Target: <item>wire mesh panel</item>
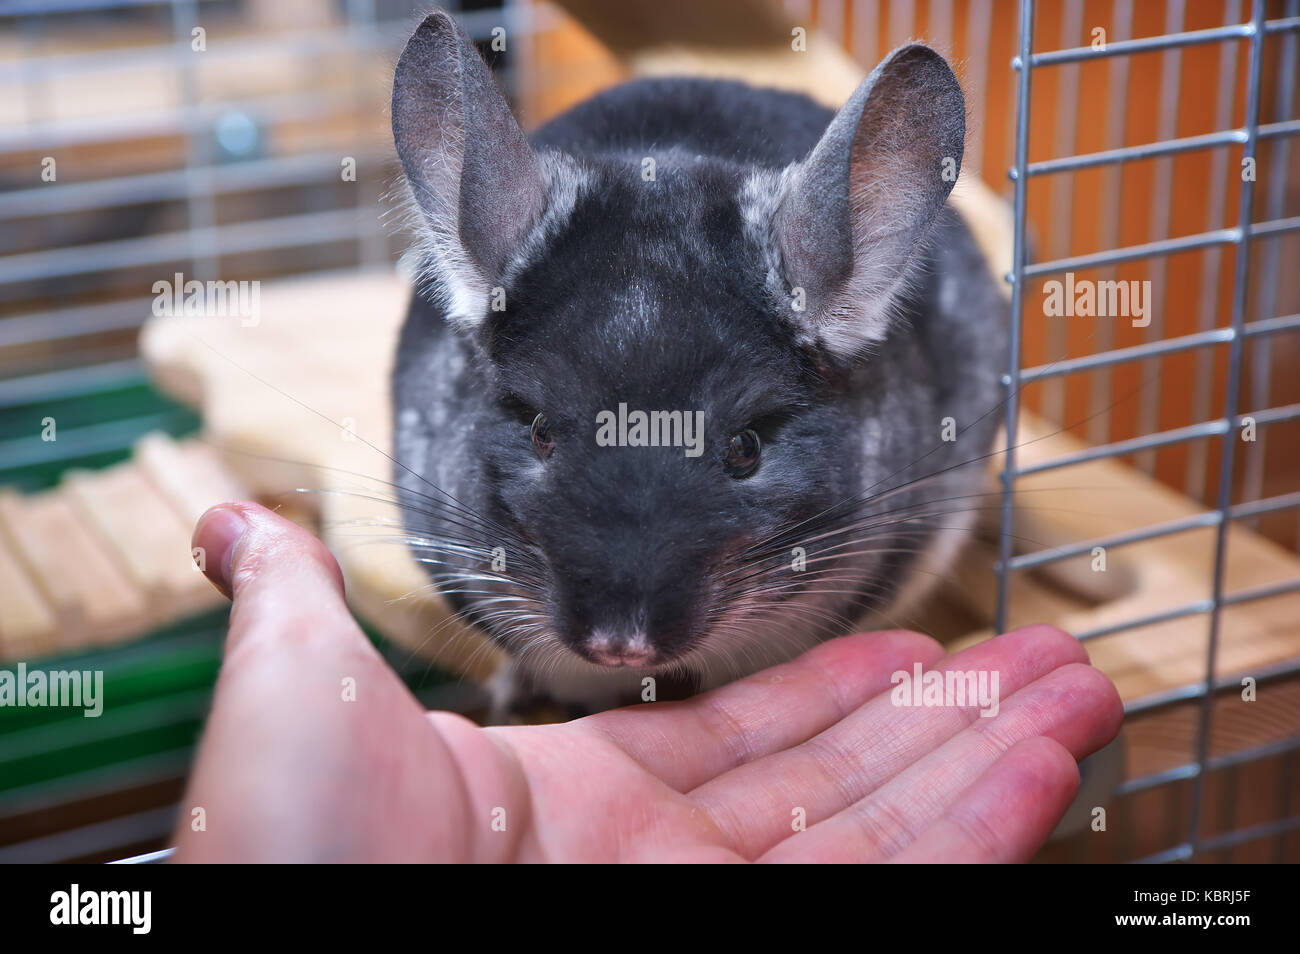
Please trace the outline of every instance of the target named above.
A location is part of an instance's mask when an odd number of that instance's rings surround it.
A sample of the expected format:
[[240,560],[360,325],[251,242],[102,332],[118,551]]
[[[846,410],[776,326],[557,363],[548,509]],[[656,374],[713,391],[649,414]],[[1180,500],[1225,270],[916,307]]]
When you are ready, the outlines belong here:
[[[1282,238],[1300,229],[1300,218],[1282,216],[1288,157],[1284,142],[1300,128],[1288,115],[1295,83],[1295,34],[1300,26],[1293,3],[1285,15],[1270,20],[1265,0],[1252,2],[1249,20],[1199,30],[1181,30],[1183,4],[1169,3],[1166,34],[1035,53],[1035,2],[1021,0],[1019,51],[1012,64],[1018,83],[1014,168],[1015,231],[1012,273],[1013,330],[1005,382],[1007,435],[1017,435],[1023,388],[1034,382],[1055,381],[1066,375],[1140,361],[1145,373],[1137,388],[1151,410],[1159,393],[1160,358],[1185,351],[1206,352],[1226,345],[1226,373],[1217,415],[1173,430],[1154,431],[1155,415],[1142,415],[1143,432],[1130,439],[1098,444],[1072,457],[1019,467],[1017,441],[1008,439],[1002,478],[1002,531],[1000,544],[998,628],[1004,628],[1009,615],[1011,578],[1015,572],[1080,553],[1103,551],[1198,528],[1213,528],[1213,567],[1202,598],[1076,636],[1087,641],[1169,620],[1203,616],[1209,623],[1200,682],[1129,708],[1130,714],[1198,699],[1193,760],[1160,773],[1127,781],[1122,791],[1131,793],[1191,779],[1191,793],[1179,842],[1147,860],[1185,860],[1248,841],[1278,836],[1300,827],[1300,816],[1289,814],[1246,829],[1206,836],[1206,785],[1211,774],[1254,760],[1289,753],[1300,745],[1293,725],[1287,738],[1216,758],[1211,745],[1217,697],[1243,690],[1241,674],[1220,677],[1218,662],[1223,641],[1231,636],[1226,617],[1229,608],[1297,592],[1300,578],[1230,590],[1225,581],[1231,523],[1297,507],[1300,496],[1293,492],[1258,498],[1263,447],[1255,441],[1255,430],[1300,418],[1300,404],[1266,407],[1268,355],[1265,344],[1271,337],[1300,327],[1299,315],[1274,315]],[[1089,61],[1159,51],[1168,58],[1185,48],[1205,43],[1240,47],[1246,82],[1241,125],[1196,136],[1174,137],[1178,105],[1177,67],[1166,71],[1157,139],[1142,144],[1030,162],[1031,98],[1037,73]],[[1152,225],[1159,237],[1138,245],[1102,248],[1087,254],[1033,261],[1027,218],[1030,182],[1070,172],[1217,148],[1215,171],[1220,197],[1226,180],[1236,215],[1203,232],[1168,238],[1168,215]],[[1217,441],[1217,474],[1214,509],[1179,521],[1081,542],[1071,548],[1013,554],[1017,480],[1030,473],[1124,455],[1148,456],[1156,448]],[[1174,338],[1162,337],[1163,323],[1152,321],[1147,342],[1022,369],[1022,326],[1029,320],[1030,288],[1052,276],[1083,274],[1128,263],[1144,263],[1162,288],[1170,255],[1196,251],[1231,260],[1229,320],[1214,328],[1214,268],[1206,268],[1206,330]],[[1280,38],[1276,123],[1261,122],[1267,38]],[[1230,114],[1237,53],[1224,57],[1218,121]],[[1276,142],[1264,180],[1271,190],[1263,204],[1257,201],[1261,143]],[[1249,394],[1243,385],[1247,342],[1256,342],[1257,375]],[[1293,660],[1247,679],[1280,678],[1300,670],[1300,661]],[[1292,779],[1287,771],[1279,779],[1278,805],[1291,805]],[[1246,470],[1248,498],[1237,491],[1242,453],[1256,463]],[[1170,167],[1164,166],[1156,182],[1168,206]],[[1189,471],[1206,468],[1205,450],[1189,462]],[[1239,147],[1238,163],[1224,162],[1227,147]],[[1211,393],[1208,372],[1198,379],[1205,396]],[[1252,286],[1261,312],[1251,321]],[[1068,34],[1080,35],[1078,19]],[[1061,414],[1058,391],[1054,413]]]
[[[250,0],[151,0],[144,2],[0,3],[0,103],[0,253],[6,257],[0,279],[0,370],[7,376],[133,353],[132,331],[149,313],[151,280],[170,267],[202,281],[386,264],[404,241],[380,217],[396,172],[385,126],[392,63],[422,5],[414,0],[336,0],[285,4]],[[468,30],[487,39],[492,26],[512,21],[498,4],[482,3],[461,13]],[[511,81],[509,52],[493,55],[505,83]]]

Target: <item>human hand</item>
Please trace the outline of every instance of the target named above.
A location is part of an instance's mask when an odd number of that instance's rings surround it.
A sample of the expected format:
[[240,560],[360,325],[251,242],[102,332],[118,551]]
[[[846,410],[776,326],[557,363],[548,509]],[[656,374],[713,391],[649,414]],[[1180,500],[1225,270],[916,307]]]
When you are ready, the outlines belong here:
[[[1078,787],[1077,761],[1115,737],[1123,715],[1117,692],[1075,639],[1051,627],[1029,627],[949,656],[929,637],[898,631],[850,636],[824,643],[793,661],[683,702],[647,703],[556,725],[481,728],[457,714],[424,711],[353,621],[344,603],[341,573],[325,547],[302,529],[254,504],[224,504],[203,515],[193,541],[208,553],[207,573],[234,600],[225,657],[176,834],[177,861],[642,861],[1023,861],[1045,841]],[[891,673],[924,669],[998,672],[1001,701],[996,716],[983,719],[974,707],[902,707],[890,701]],[[195,808],[202,808],[206,831],[191,829]],[[355,701],[343,700],[348,679],[355,680]]]

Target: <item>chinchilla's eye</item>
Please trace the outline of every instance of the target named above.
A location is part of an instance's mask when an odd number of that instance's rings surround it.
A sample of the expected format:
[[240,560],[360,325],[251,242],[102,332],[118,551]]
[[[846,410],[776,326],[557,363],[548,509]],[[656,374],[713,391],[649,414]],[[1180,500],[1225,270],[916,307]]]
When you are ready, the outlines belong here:
[[551,433],[551,426],[544,413],[538,413],[531,424],[531,437],[533,445],[540,458],[544,460],[548,458],[556,446]]
[[761,451],[761,442],[757,433],[752,429],[747,429],[731,437],[728,444],[725,461],[727,471],[733,478],[742,478],[748,476],[757,466]]

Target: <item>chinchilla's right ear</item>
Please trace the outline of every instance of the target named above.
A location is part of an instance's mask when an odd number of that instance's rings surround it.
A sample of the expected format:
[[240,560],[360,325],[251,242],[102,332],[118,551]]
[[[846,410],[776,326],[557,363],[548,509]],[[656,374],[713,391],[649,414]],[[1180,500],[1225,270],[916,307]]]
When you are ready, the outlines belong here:
[[394,140],[406,176],[422,214],[421,241],[427,275],[451,322],[463,328],[476,328],[488,311],[490,289],[499,282],[510,260],[546,207],[547,175],[469,37],[446,12],[438,11],[426,17],[406,44],[396,67],[391,108]]

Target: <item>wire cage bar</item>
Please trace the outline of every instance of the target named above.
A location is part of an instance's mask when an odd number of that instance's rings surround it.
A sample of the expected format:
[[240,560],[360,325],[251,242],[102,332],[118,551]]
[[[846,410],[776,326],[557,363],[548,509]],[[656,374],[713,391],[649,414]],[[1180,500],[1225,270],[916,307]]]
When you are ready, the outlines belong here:
[[[1012,323],[1005,385],[1006,448],[1001,476],[1001,530],[997,571],[997,629],[1006,629],[1011,574],[1103,548],[1119,547],[1200,528],[1214,530],[1214,560],[1207,598],[1074,635],[1084,641],[1185,617],[1205,616],[1209,627],[1202,681],[1174,692],[1126,706],[1126,716],[1188,701],[1197,702],[1194,759],[1184,765],[1124,782],[1119,794],[1139,792],[1182,780],[1191,781],[1191,801],[1182,841],[1144,862],[1191,861],[1209,852],[1298,829],[1300,815],[1211,837],[1201,834],[1208,773],[1257,759],[1300,749],[1300,736],[1222,756],[1211,756],[1210,745],[1215,695],[1240,686],[1234,681],[1216,678],[1225,607],[1300,591],[1300,579],[1226,592],[1228,526],[1232,521],[1300,506],[1300,494],[1292,492],[1235,504],[1236,436],[1246,415],[1241,414],[1244,342],[1300,327],[1300,316],[1270,316],[1247,323],[1247,298],[1253,239],[1275,237],[1300,229],[1300,218],[1274,218],[1253,222],[1255,176],[1241,176],[1236,225],[1193,235],[1033,263],[1027,245],[1028,182],[1031,178],[1233,145],[1242,147],[1243,161],[1255,161],[1260,141],[1298,134],[1300,120],[1260,124],[1265,36],[1300,31],[1300,16],[1267,20],[1265,0],[1252,0],[1250,20],[1238,24],[1047,52],[1033,51],[1036,0],[1019,0],[1019,52],[1011,64],[1017,79],[1015,165],[1007,171],[1014,188],[1014,244],[1011,273]],[[1029,120],[1033,72],[1041,68],[1201,44],[1238,41],[1247,43],[1245,122],[1238,128],[1035,162],[1029,162]],[[1180,252],[1230,246],[1234,251],[1231,319],[1225,327],[1021,369],[1022,326],[1027,279],[1066,271],[1153,259]],[[1188,426],[1091,447],[1075,454],[1018,468],[1015,441],[1023,387],[1029,383],[1222,344],[1228,345],[1226,391],[1220,416]],[[1209,438],[1221,441],[1217,506],[1185,519],[1013,557],[1012,524],[1017,479],[1035,473]],[[1276,423],[1300,418],[1300,405],[1258,409],[1249,416],[1258,423]],[[1300,672],[1300,663],[1291,662],[1260,678],[1278,678]]]

